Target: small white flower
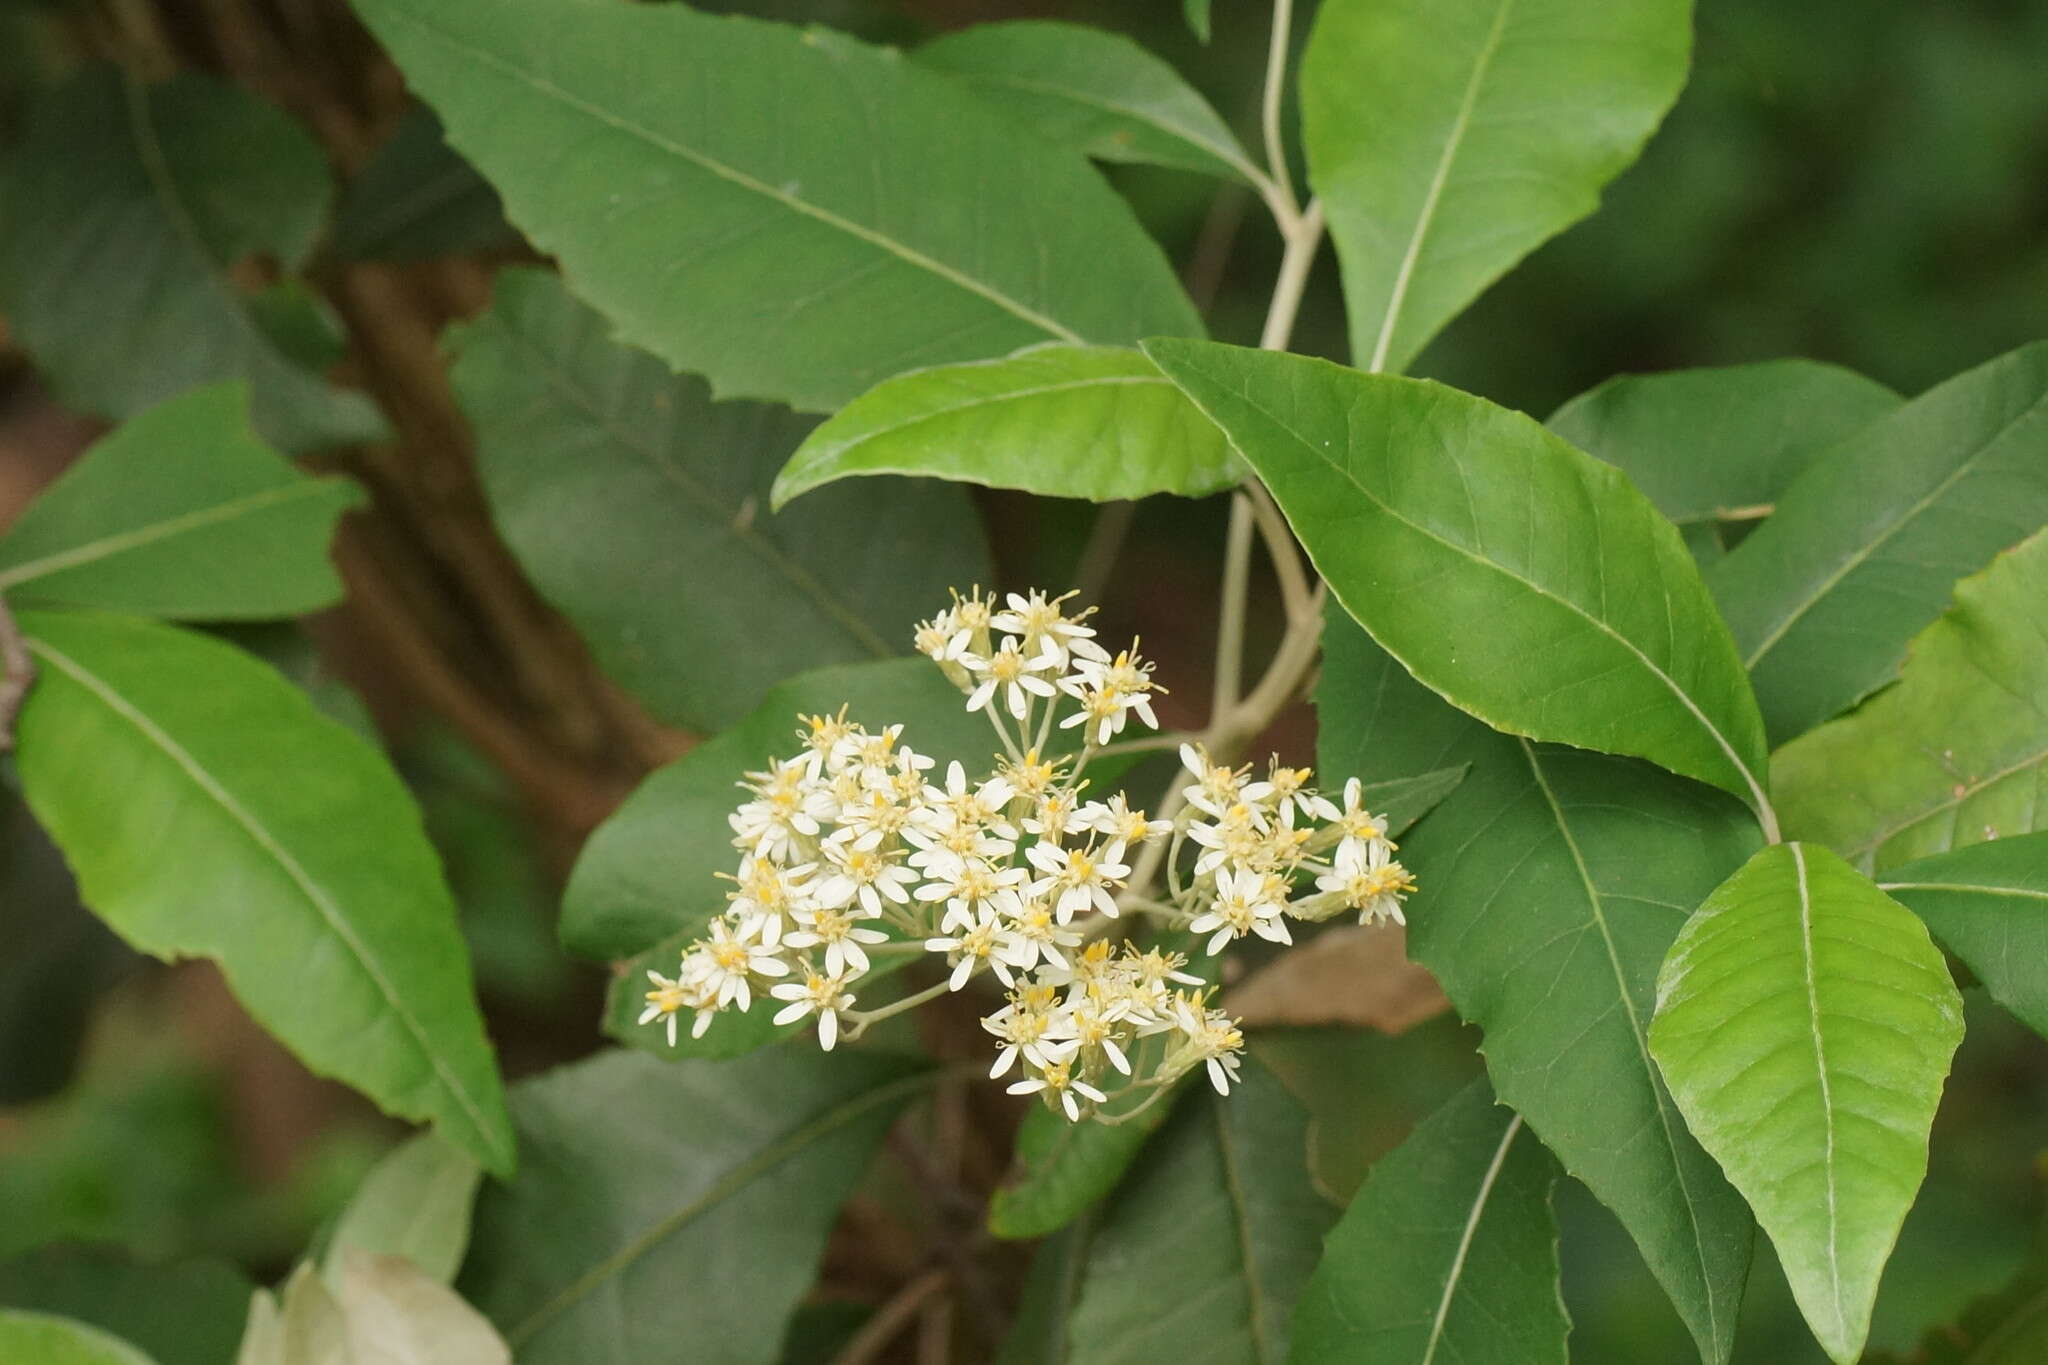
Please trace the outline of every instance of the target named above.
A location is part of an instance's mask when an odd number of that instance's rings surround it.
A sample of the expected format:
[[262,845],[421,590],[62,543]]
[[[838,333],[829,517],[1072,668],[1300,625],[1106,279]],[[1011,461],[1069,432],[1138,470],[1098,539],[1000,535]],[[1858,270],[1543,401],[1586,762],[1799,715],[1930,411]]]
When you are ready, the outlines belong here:
[[685,960],[683,977],[713,994],[718,1009],[733,1005],[743,1012],[751,1008],[750,976],[777,978],[787,975],[790,967],[779,957],[776,948],[762,943],[751,943],[736,933],[721,919],[710,922],[710,937],[693,945]]
[[810,890],[807,880],[816,867],[810,863],[785,867],[765,857],[751,856],[743,859],[736,877],[737,890],[729,894],[730,913],[741,925],[740,936],[754,938],[765,946],[772,946],[780,940],[785,917],[810,903]]
[[1098,1104],[1106,1102],[1107,1096],[1101,1091],[1073,1074],[1069,1062],[1064,1060],[1042,1067],[1038,1075],[1014,1083],[1007,1087],[1007,1094],[1045,1093],[1060,1105],[1070,1122],[1078,1122],[1081,1116],[1075,1097],[1077,1093]]
[[853,1006],[855,997],[845,991],[844,982],[838,977],[811,971],[802,983],[784,983],[771,988],[771,995],[789,1003],[774,1015],[773,1022],[779,1027],[815,1013],[818,1020],[817,1031],[821,1049],[831,1051],[836,1043],[840,1026],[839,1014]]
[[1343,794],[1343,807],[1341,811],[1333,809],[1322,817],[1338,826],[1342,837],[1347,839],[1386,840],[1386,822],[1384,816],[1374,816],[1362,806],[1363,785],[1358,777],[1347,779]]
[[995,629],[1023,637],[1025,651],[1043,655],[1049,653],[1055,656],[1059,667],[1064,667],[1070,655],[1091,659],[1107,659],[1106,651],[1094,642],[1095,630],[1080,623],[1094,610],[1089,608],[1071,617],[1064,614],[1060,605],[1078,593],[1070,592],[1049,600],[1042,590],[1034,590],[1027,596],[1011,593],[1006,595],[1007,609],[994,615],[991,622]]
[[868,972],[871,965],[864,946],[888,942],[888,935],[882,931],[861,927],[854,917],[837,909],[820,908],[798,912],[799,929],[784,935],[783,944],[795,948],[823,947],[827,974],[849,980]]
[[702,1037],[717,1009],[714,997],[698,985],[684,980],[667,978],[650,970],[646,975],[656,988],[645,993],[646,1006],[637,1022],[643,1026],[658,1019],[665,1019],[667,1040],[670,1047],[676,1046],[679,1012],[684,1009],[696,1010],[692,1031],[692,1038]]
[[1033,899],[1015,912],[1000,932],[996,958],[1021,971],[1029,971],[1041,960],[1050,966],[1065,971],[1070,966],[1060,950],[1077,946],[1080,941],[1079,932],[1062,928],[1063,921],[1056,919],[1053,911],[1043,900]]
[[1284,883],[1276,887],[1277,878],[1255,872],[1224,869],[1216,874],[1216,899],[1210,909],[1190,922],[1189,929],[1196,934],[1212,934],[1206,951],[1213,956],[1234,939],[1254,934],[1273,942],[1292,943],[1284,918]]
[[985,907],[972,922],[956,931],[955,935],[925,939],[924,946],[928,951],[947,954],[952,968],[948,983],[950,991],[959,991],[984,962],[990,966],[1007,989],[1015,984],[1006,962],[996,955],[1004,922]]
[[1318,890],[1338,896],[1348,908],[1359,911],[1361,924],[1383,919],[1406,924],[1400,901],[1415,887],[1414,878],[1391,855],[1391,845],[1382,838],[1345,838],[1338,843],[1332,871],[1315,879]]
[[1099,848],[1067,849],[1041,841],[1027,850],[1027,859],[1044,874],[1027,889],[1032,896],[1058,895],[1054,907],[1062,924],[1069,922],[1075,913],[1091,906],[1112,919],[1119,914],[1113,891],[1128,877],[1131,869],[1122,860],[1126,848],[1119,839]]
[[835,837],[823,845],[830,867],[816,887],[814,896],[817,906],[836,911],[857,901],[868,918],[882,916],[884,899],[899,905],[909,903],[910,889],[919,880],[916,871],[891,860],[891,856],[860,845],[860,840]]
[[1022,721],[1029,712],[1032,696],[1051,698],[1058,694],[1054,684],[1038,674],[1043,665],[1040,661],[1026,659],[1012,640],[1006,641],[989,657],[971,656],[967,666],[981,680],[969,697],[966,708],[970,712],[980,710],[989,704],[1000,687],[1003,691],[1006,708],[1012,717]]
[[1090,830],[1128,845],[1139,845],[1172,832],[1172,821],[1148,819],[1146,812],[1132,809],[1121,792],[1104,802],[1087,802],[1075,812],[1073,822],[1076,827]]
[[1003,1044],[989,1074],[992,1079],[1002,1077],[1021,1057],[1028,1065],[1042,1068],[1065,1059],[1074,1051],[1072,1041],[1061,1039],[1054,1027],[1056,1002],[1051,986],[1029,984],[1010,992],[1009,1002],[1001,1009],[983,1019],[982,1026]]
[[999,867],[976,858],[950,858],[927,867],[928,881],[914,893],[920,902],[945,901],[947,909],[942,921],[943,928],[970,923],[984,907],[1001,914],[1013,914],[1019,905],[1018,890],[1027,878],[1022,868]]

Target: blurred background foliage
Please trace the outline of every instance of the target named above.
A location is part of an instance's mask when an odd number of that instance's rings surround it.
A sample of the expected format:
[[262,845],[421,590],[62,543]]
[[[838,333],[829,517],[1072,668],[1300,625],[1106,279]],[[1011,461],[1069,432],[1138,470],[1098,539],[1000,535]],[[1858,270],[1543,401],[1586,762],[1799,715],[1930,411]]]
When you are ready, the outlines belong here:
[[[1540,415],[1612,374],[1800,355],[1842,363],[1908,394],[2048,331],[2048,10],[2036,0],[1699,0],[1693,81],[1665,126],[1594,217],[1540,250],[1429,347],[1416,370]],[[140,962],[78,908],[64,869],[9,793],[0,797],[0,1302],[25,1272],[7,1258],[54,1241],[119,1244],[146,1259],[209,1255],[262,1280],[282,1271],[397,1132],[348,1094],[314,1079],[242,1021],[209,967]],[[563,956],[552,940],[553,901],[577,835],[617,783],[545,811],[524,779],[418,707],[327,673],[336,634],[315,625],[316,652],[297,628],[237,637],[301,679],[340,718],[382,731],[420,797],[458,893],[494,1035],[514,1076],[594,1047],[600,974]],[[2048,1140],[2048,1047],[1970,992],[1971,1026],[1934,1133],[1932,1172],[1884,1283],[1872,1345],[1900,1353],[2026,1261],[2042,1211],[2036,1157]],[[981,498],[1005,581],[1099,584],[1111,635],[1141,627],[1169,673],[1192,678],[1207,652],[1219,508],[1154,500],[1138,508],[1114,575],[1085,561],[1096,509],[992,493]],[[1442,1016],[1396,1037],[1328,1028],[1267,1032],[1258,1050],[1317,1114],[1317,1176],[1338,1195],[1476,1068],[1475,1033]],[[1120,29],[1181,67],[1239,130],[1251,134],[1269,9],[1259,0],[1215,0],[1213,40],[1198,44],[1173,1],[723,0],[710,7],[831,25],[891,43],[1003,17],[1055,17]],[[1163,242],[1223,340],[1255,338],[1279,248],[1250,193],[1168,170],[1117,166],[1108,172]],[[1688,1340],[1620,1228],[1581,1188],[1560,1193],[1574,1358],[1588,1362],[1685,1360]],[[23,355],[0,353],[0,523],[97,429],[53,408]],[[63,34],[93,15],[62,0],[0,0],[0,136],[16,127],[25,91],[74,60]],[[448,175],[453,158],[416,115],[341,195],[337,240],[377,239],[373,175]],[[1740,1359],[1793,1363],[1820,1359],[1761,1243]],[[1296,347],[1343,358],[1343,317],[1328,254],[1313,279]],[[501,260],[522,254],[481,184],[467,186],[458,238]],[[860,1314],[832,1299],[800,1318],[790,1360],[817,1358]],[[172,29],[213,8],[195,1],[158,6]],[[1306,752],[1308,717],[1294,716],[1274,742]],[[450,244],[429,236],[395,254],[435,257]]]

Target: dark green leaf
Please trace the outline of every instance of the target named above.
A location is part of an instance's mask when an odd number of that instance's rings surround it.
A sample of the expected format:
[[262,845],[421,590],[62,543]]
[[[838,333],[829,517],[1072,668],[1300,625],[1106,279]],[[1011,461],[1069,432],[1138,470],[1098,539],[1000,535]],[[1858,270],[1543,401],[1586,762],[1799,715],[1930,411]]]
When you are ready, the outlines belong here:
[[186,619],[258,619],[306,613],[339,600],[343,589],[326,552],[340,512],[362,502],[361,492],[345,479],[303,477],[249,430],[247,386],[233,383],[194,390],[137,416],[91,448],[34,502],[0,541],[0,588],[14,603],[86,606]]
[[146,1355],[122,1340],[79,1321],[37,1313],[0,1309],[0,1359],[35,1365],[156,1365]]
[[1710,1362],[1726,1360],[1733,1344],[1753,1232],[1748,1210],[1686,1128],[1650,1059],[1646,1041],[1658,966],[1692,908],[1757,847],[1758,833],[1740,806],[1720,795],[1641,764],[1497,735],[1427,692],[1339,612],[1332,611],[1319,696],[1319,765],[1327,777],[1427,771],[1458,760],[1472,764],[1464,783],[1402,843],[1402,857],[1420,881],[1408,908],[1408,952],[1435,974],[1463,1017],[1481,1026],[1493,1085],[1577,1177],[1619,1216]]
[[1556,1162],[1482,1081],[1476,1081],[1419,1126],[1403,1145],[1380,1161],[1335,1228],[1297,1311],[1291,1365],[1484,1365],[1563,1365],[1569,1324],[1558,1286],[1558,1243],[1550,1196],[1559,1172]]
[[988,1217],[989,1231],[999,1238],[1019,1239],[1038,1238],[1060,1230],[1117,1187],[1147,1141],[1170,1114],[1164,1102],[1115,1127],[1096,1123],[1073,1123],[1043,1107],[1033,1107],[1019,1127],[1014,1158],[1016,1173],[992,1195]]
[[805,667],[906,653],[915,621],[945,605],[947,588],[989,580],[988,560],[977,518],[962,489],[892,480],[856,483],[774,516],[767,514],[769,480],[811,423],[778,407],[711,402],[702,381],[673,374],[658,360],[610,340],[602,317],[574,300],[553,275],[523,270],[501,275],[494,308],[456,334],[455,390],[477,433],[479,469],[501,531],[537,584],[579,627],[601,666],[666,720],[704,731],[734,723],[776,682]]
[[1140,353],[1121,349],[1046,345],[999,360],[943,367],[897,376],[862,396],[810,434],[775,481],[774,504],[778,507],[811,488],[854,474],[914,474],[1100,501],[1136,498],[1161,491],[1199,497],[1233,485],[1246,473],[1217,428]]
[[1184,17],[1188,26],[1200,42],[1207,44],[1211,37],[1211,0],[1184,0]]
[[80,613],[22,613],[41,675],[20,717],[18,763],[26,800],[73,865],[84,901],[132,945],[161,957],[211,956],[250,1013],[315,1071],[354,1084],[395,1115],[436,1122],[446,1137],[494,1169],[510,1169],[513,1156],[498,1074],[482,1027],[451,900],[410,798],[380,753],[317,712],[303,694],[261,663],[204,636],[128,618]]
[[2008,1284],[1969,1303],[1956,1320],[1931,1330],[1910,1357],[1902,1360],[1887,1354],[1866,1358],[1866,1365],[1899,1360],[1899,1365],[2036,1365],[2048,1357],[2048,1226],[2037,1227],[2031,1254]]
[[221,1262],[195,1261],[156,1265],[142,1263],[113,1248],[43,1247],[0,1264],[0,1305],[69,1317],[92,1324],[136,1345],[162,1365],[218,1365],[232,1358],[247,1315],[252,1284],[237,1270]]
[[1301,100],[1311,182],[1325,203],[1343,271],[1355,364],[1373,370],[1402,370],[1441,326],[1534,247],[1594,211],[1602,187],[1632,161],[1685,82],[1690,42],[1691,0],[1615,0],[1591,6],[1576,0],[1325,0],[1301,66]]
[[43,97],[31,113],[0,219],[0,309],[67,404],[113,418],[130,417],[196,385],[237,377],[250,383],[258,431],[290,451],[372,440],[383,430],[375,409],[363,396],[333,388],[289,359],[261,326],[247,298],[224,272],[253,255],[290,266],[304,258],[322,225],[332,195],[326,165],[315,142],[281,113],[244,91],[190,73],[147,89],[107,69],[93,69]]
[[1948,849],[2043,828],[2048,808],[2048,637],[2041,629],[2042,602],[2048,599],[2048,532],[1997,558],[1986,571],[1955,586],[1955,605],[1915,640],[1900,682],[1853,713],[1797,739],[1774,756],[1773,777],[1787,831],[1830,845],[1860,868],[1880,870]]
[[1033,1255],[1011,1330],[997,1359],[997,1365],[1069,1365],[1067,1327],[1087,1264],[1088,1243],[1093,1231],[1093,1220],[1086,1216],[1041,1243]]
[[431,1134],[420,1134],[397,1146],[371,1169],[337,1220],[325,1257],[331,1279],[335,1260],[347,1247],[378,1255],[401,1256],[443,1284],[453,1279],[461,1264],[469,1237],[471,1210],[483,1172],[474,1159]]
[[1879,887],[1918,915],[1939,941],[1967,965],[1993,997],[2034,1030],[2048,1037],[2048,982],[2041,965],[2048,960],[2048,833],[2033,833],[1974,844],[1888,870]]
[[448,147],[438,120],[423,106],[408,111],[390,138],[343,192],[334,227],[334,251],[341,259],[407,262],[517,244],[518,236],[506,221],[496,193],[475,169]]
[[1227,432],[1276,497],[1336,597],[1415,677],[1494,728],[1600,751],[1638,756],[1729,790],[1763,812],[1764,738],[1756,705],[1725,627],[1676,532],[1617,469],[1581,454],[1528,418],[1438,384],[1360,373],[1324,361],[1200,342],[1159,341],[1147,353]]
[[1927,1138],[1951,1058],[1962,1037],[1962,1001],[1921,922],[1825,848],[1794,843],[1766,848],[1710,895],[1684,927],[1660,975],[1650,1048],[1693,1132],[1744,1194],[1773,1243],[1807,1323],[1833,1360],[1854,1362],[1864,1343],[1880,1276],[1927,1167]]
[[501,190],[510,217],[618,327],[620,338],[709,379],[719,396],[775,399],[805,410],[831,411],[893,373],[936,364],[992,357],[1044,340],[1120,344],[1155,334],[1198,334],[1201,325],[1163,256],[1090,167],[996,113],[953,78],[830,32],[698,14],[682,6],[564,6],[557,0],[358,0],[355,6],[445,122],[451,139]]
[[964,78],[1000,110],[1060,144],[1105,161],[1150,163],[1250,181],[1260,178],[1240,144],[1215,111],[1166,63],[1125,37],[1082,25],[1025,20],[977,25],[926,44],[913,55],[920,64]]
[[1950,380],[1904,406],[1814,462],[1779,498],[1775,514],[1715,568],[1709,580],[1755,683],[1773,743],[1786,742],[1836,714],[1894,677],[1913,636],[1944,610],[1954,582],[2048,522],[2048,344],[2038,342]]
[[903,1104],[930,1080],[873,1055],[783,1049],[738,1062],[666,1064],[614,1051],[517,1086],[512,1106],[524,1160],[519,1180],[484,1189],[462,1288],[505,1332],[522,1365],[641,1365],[653,1360],[758,1361],[773,1359],[787,1318],[810,1284],[838,1209]]

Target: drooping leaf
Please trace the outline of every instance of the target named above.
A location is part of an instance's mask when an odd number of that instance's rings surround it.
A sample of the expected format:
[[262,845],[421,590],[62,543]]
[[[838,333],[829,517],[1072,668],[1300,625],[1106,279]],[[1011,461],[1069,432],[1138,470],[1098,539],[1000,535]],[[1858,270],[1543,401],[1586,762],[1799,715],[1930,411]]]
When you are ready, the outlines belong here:
[[1853,1362],[1864,1345],[1879,1278],[1927,1167],[1927,1137],[1951,1058],[1962,1037],[1961,999],[1925,929],[1915,917],[1825,848],[1795,843],[1766,848],[1708,897],[1681,932],[1660,975],[1650,1047],[1691,1129],[1748,1201],[1773,1244],[1806,1321],[1833,1360]]
[[914,61],[963,78],[1002,111],[1057,143],[1105,161],[1149,163],[1251,181],[1258,175],[1239,142],[1209,104],[1169,65],[1127,38],[1088,26],[1050,21],[1021,20],[977,25],[937,39],[915,50]]
[[1328,0],[1320,9],[1302,64],[1301,97],[1310,180],[1326,206],[1343,273],[1354,363],[1365,369],[1400,371],[1450,318],[1537,245],[1594,211],[1601,188],[1632,161],[1684,84],[1690,44],[1690,0],[1621,0],[1592,6],[1569,0]]
[[1755,703],[1727,632],[1675,530],[1615,468],[1587,457],[1525,417],[1435,383],[1364,374],[1317,359],[1170,339],[1148,344],[1148,354],[1226,431],[1276,497],[1339,602],[1418,679],[1496,729],[1650,760],[1731,791],[1763,811],[1764,738]]
[[1880,384],[1840,367],[1804,360],[1785,360],[1614,378],[1566,403],[1545,424],[1574,446],[1619,467],[1688,538],[1706,537],[1719,553],[1721,520],[1754,520],[1766,514],[1793,480],[1826,450],[1899,407],[1903,400]]
[[0,1309],[0,1360],[18,1361],[35,1365],[156,1365],[144,1353],[119,1338],[77,1320],[18,1310]]
[[1091,1230],[1066,1333],[1066,1365],[1116,1365],[1146,1359],[1173,1360],[1187,1365],[1276,1365],[1286,1358],[1290,1318],[1336,1212],[1314,1189],[1307,1172],[1307,1116],[1281,1083],[1255,1061],[1245,1064],[1243,1084],[1226,1098],[1193,1084]]
[[357,0],[356,8],[446,124],[451,140],[501,191],[510,217],[618,327],[620,338],[709,379],[719,396],[769,399],[829,412],[890,375],[925,366],[1001,355],[1039,341],[1130,343],[1150,334],[1199,334],[1200,323],[1162,255],[1099,177],[1077,157],[1016,126],[953,78],[830,32],[696,13],[683,6],[564,6],[557,0]]
[[1650,1058],[1646,1041],[1659,965],[1693,907],[1756,849],[1759,835],[1743,809],[1725,797],[1642,764],[1498,735],[1428,692],[1338,610],[1332,609],[1318,694],[1319,767],[1327,782],[1347,773],[1394,774],[1470,762],[1465,782],[1402,843],[1401,855],[1420,883],[1408,906],[1408,952],[1434,973],[1462,1017],[1481,1026],[1492,1085],[1576,1177],[1620,1218],[1709,1361],[1726,1361],[1732,1348],[1754,1230],[1748,1209],[1687,1129]]
[[335,1280],[339,1258],[348,1248],[375,1255],[402,1257],[444,1284],[454,1279],[469,1241],[471,1211],[483,1171],[473,1158],[430,1134],[419,1134],[392,1150],[369,1171],[337,1221],[324,1260],[330,1280]]
[[1776,513],[1714,568],[1709,580],[1755,684],[1773,743],[1783,743],[1825,721],[1894,677],[1911,639],[1946,607],[1953,583],[2048,522],[2048,342],[2027,346],[1939,385],[1817,459],[1778,499]]
[[1900,682],[1850,714],[1797,739],[1774,755],[1773,776],[1786,829],[1801,838],[1827,843],[1862,869],[1882,869],[1952,848],[2048,826],[2048,638],[2041,630],[2041,605],[2048,592],[2048,533],[2041,533],[1996,559],[1985,571],[1956,585],[1954,606],[1915,640]]
[[343,591],[326,552],[338,515],[363,501],[360,491],[345,479],[304,477],[250,431],[247,386],[231,383],[194,390],[137,416],[93,447],[34,502],[0,541],[0,590],[16,603],[84,606],[187,619],[256,619],[300,614],[331,604]]
[[0,216],[0,310],[67,404],[111,418],[130,417],[197,385],[238,377],[250,384],[257,430],[289,451],[373,440],[383,429],[374,407],[361,395],[336,389],[289,358],[261,324],[250,299],[225,272],[253,256],[293,266],[310,250],[332,198],[328,172],[316,143],[281,113],[247,92],[190,73],[147,89],[107,68],[93,68],[41,98],[30,115]]
[[384,759],[364,741],[318,714],[304,695],[264,665],[228,646],[175,628],[100,614],[35,612],[20,616],[41,673],[19,720],[19,772],[28,803],[72,864],[85,902],[135,947],[160,957],[213,957],[249,1013],[315,1071],[352,1084],[397,1116],[435,1122],[445,1137],[494,1169],[510,1169],[514,1155],[498,1075],[477,1007],[452,903],[409,796]]
[[476,170],[448,146],[438,120],[424,106],[410,109],[378,153],[345,187],[335,217],[332,248],[340,259],[406,262],[517,244],[518,236],[505,220],[497,194]]
[[460,1287],[505,1333],[522,1365],[631,1365],[674,1357],[681,1342],[692,1360],[771,1360],[787,1317],[810,1284],[838,1209],[898,1111],[930,1078],[875,1055],[784,1048],[739,1062],[666,1065],[642,1055],[607,1053],[521,1084],[512,1095],[523,1158],[521,1177],[509,1185],[487,1184],[478,1206],[472,1250]]
[[778,508],[808,489],[855,474],[914,474],[1100,501],[1134,498],[1162,492],[1194,497],[1219,491],[1244,478],[1246,471],[1221,434],[1143,354],[1115,348],[1046,345],[1002,359],[934,368],[897,376],[860,397],[805,438],[774,483],[774,503]]
[[571,297],[553,275],[525,269],[500,275],[494,308],[456,334],[455,391],[478,436],[478,467],[499,528],[541,590],[577,624],[601,666],[666,721],[708,731],[736,722],[776,682],[807,667],[907,653],[914,622],[945,604],[947,588],[989,580],[988,558],[976,516],[962,489],[892,479],[851,485],[772,517],[767,511],[769,480],[811,423],[779,407],[710,401],[704,384],[609,339],[603,318]]
[[2048,960],[2048,831],[1981,842],[1889,869],[1879,887],[1923,920],[1936,938],[1969,967],[1996,1000],[2038,1033],[2048,1036],[2048,979],[2044,979],[2040,964]]
[[1333,1231],[1297,1310],[1291,1365],[1538,1365],[1565,1362],[1569,1323],[1559,1289],[1558,1236],[1550,1202],[1558,1164],[1481,1080],[1474,1083],[1420,1125],[1402,1146],[1379,1161]]
[[0,1307],[40,1312],[83,1321],[131,1343],[161,1365],[217,1365],[232,1357],[247,1315],[251,1284],[239,1270],[218,1261],[186,1261],[158,1265],[139,1261],[113,1247],[44,1246],[0,1263]]

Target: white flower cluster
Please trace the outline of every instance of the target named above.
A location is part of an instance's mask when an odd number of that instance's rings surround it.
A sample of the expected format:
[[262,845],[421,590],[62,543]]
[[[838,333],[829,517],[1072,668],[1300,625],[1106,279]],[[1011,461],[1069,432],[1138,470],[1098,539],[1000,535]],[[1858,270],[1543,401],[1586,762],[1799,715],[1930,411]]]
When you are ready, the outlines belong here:
[[[1012,1093],[1038,1093],[1072,1119],[1142,1089],[1163,1089],[1200,1064],[1221,1093],[1235,1079],[1243,1037],[1178,953],[1109,942],[1109,923],[1131,909],[1207,937],[1210,955],[1246,933],[1288,942],[1283,916],[1322,920],[1344,909],[1396,919],[1412,880],[1393,858],[1383,823],[1361,808],[1359,783],[1348,783],[1341,808],[1306,785],[1310,771],[1273,765],[1264,781],[1214,763],[1196,746],[1181,749],[1191,780],[1178,819],[1152,819],[1121,796],[1090,800],[1082,771],[1134,716],[1153,729],[1151,666],[1130,649],[1111,657],[1064,598],[1010,594],[1003,605],[975,591],[918,627],[917,644],[966,695],[967,709],[988,715],[1003,751],[988,774],[973,780],[958,761],[944,771],[903,742],[900,725],[871,732],[844,714],[806,717],[802,750],[744,778],[748,797],[729,818],[740,856],[727,909],[684,954],[674,979],[653,972],[641,1024],[664,1022],[672,1046],[686,1009],[700,1037],[719,1011],[773,998],[778,1025],[813,1016],[821,1046],[987,975],[999,983],[1005,1002],[982,1021],[999,1045],[992,1077],[1019,1070]],[[882,960],[942,957],[944,980],[875,1008],[857,1009],[855,988]],[[1167,901],[1130,884],[1137,849],[1167,838]],[[1056,729],[1081,729],[1082,747],[1071,757],[1045,756]],[[1295,882],[1310,875],[1315,889],[1290,900]]]

